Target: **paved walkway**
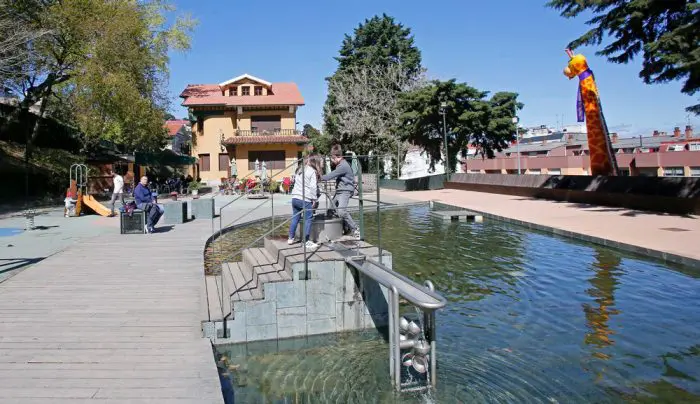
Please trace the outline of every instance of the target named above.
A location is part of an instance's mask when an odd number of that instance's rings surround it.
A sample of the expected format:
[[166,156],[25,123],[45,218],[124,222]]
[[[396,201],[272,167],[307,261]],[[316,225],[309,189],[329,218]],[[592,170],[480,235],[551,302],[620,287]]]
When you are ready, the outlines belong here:
[[201,313],[205,310],[202,253],[206,239],[211,233],[211,221],[196,221],[173,227],[161,226],[162,232],[150,235],[118,235],[118,219],[111,219],[112,231],[99,237],[86,238],[26,269],[0,284],[0,403],[79,403],[87,401],[118,402],[223,403],[220,384],[209,340],[202,338],[200,327]]
[[563,234],[577,237],[582,239],[606,244],[676,262],[680,262],[696,266],[700,264],[700,250],[697,245],[700,238],[700,218],[696,216],[679,216],[631,210],[627,209],[534,199],[515,196],[446,189],[433,191],[403,192],[382,189],[382,193],[388,197],[401,197],[421,201],[432,200],[530,224],[554,229]]
[[[40,230],[21,232],[25,219],[18,217],[0,219],[0,228],[13,230],[0,239],[3,246],[0,257],[8,262],[21,262],[20,266],[9,266],[0,284],[0,403],[71,403],[92,402],[223,403],[221,389],[209,339],[202,339],[201,320],[206,319],[206,294],[204,290],[203,255],[205,242],[212,233],[212,220],[197,220],[178,226],[161,225],[158,233],[150,235],[119,235],[118,219],[95,216],[64,218],[59,208],[35,219]],[[236,220],[240,223],[268,216],[272,213],[270,202],[256,209],[262,201],[243,198],[225,210],[221,221],[224,226]],[[275,195],[275,215],[291,213],[291,196]],[[404,203],[411,200],[398,196],[382,195],[382,200],[391,203]],[[234,197],[220,196],[215,200],[217,208]],[[218,218],[213,225],[218,231]]]

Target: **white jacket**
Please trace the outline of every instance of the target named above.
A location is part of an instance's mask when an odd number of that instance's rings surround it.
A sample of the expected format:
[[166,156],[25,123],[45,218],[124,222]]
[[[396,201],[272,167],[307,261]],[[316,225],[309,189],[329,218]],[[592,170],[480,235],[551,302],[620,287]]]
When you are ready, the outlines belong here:
[[300,173],[295,174],[295,180],[293,188],[291,192],[292,197],[295,198],[311,202],[317,200],[318,184],[316,171],[308,165],[306,165],[303,172],[304,178],[302,178],[302,174]]

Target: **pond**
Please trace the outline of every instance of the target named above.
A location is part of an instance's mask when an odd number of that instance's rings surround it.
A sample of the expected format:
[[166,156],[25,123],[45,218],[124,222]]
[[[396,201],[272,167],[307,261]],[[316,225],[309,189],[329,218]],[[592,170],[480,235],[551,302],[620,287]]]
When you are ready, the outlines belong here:
[[[318,402],[369,403],[418,402],[460,403],[481,402],[700,402],[700,272],[686,267],[668,265],[599,246],[577,242],[489,219],[483,223],[447,222],[431,217],[427,206],[382,212],[382,246],[393,254],[393,268],[421,283],[428,278],[448,300],[448,306],[437,313],[438,347],[438,388],[426,396],[393,395],[388,376],[388,344],[375,332],[315,337],[218,348],[227,358],[238,402]],[[366,214],[367,240],[376,244],[376,221],[374,214]]]

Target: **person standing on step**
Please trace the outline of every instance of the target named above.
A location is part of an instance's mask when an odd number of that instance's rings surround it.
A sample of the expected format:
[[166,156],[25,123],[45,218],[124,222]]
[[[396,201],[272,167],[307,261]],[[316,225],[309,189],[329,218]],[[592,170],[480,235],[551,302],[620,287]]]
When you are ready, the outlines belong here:
[[293,245],[296,241],[295,236],[297,227],[302,219],[300,215],[304,214],[305,222],[302,231],[302,239],[306,244],[306,248],[314,250],[319,246],[310,239],[311,228],[313,219],[313,207],[316,200],[318,200],[318,182],[322,168],[320,156],[315,155],[311,155],[305,165],[300,165],[295,175],[295,181],[291,192],[292,198],[292,206],[293,214],[289,231],[288,244]]
[[119,198],[123,207],[125,204],[123,192],[124,188],[124,178],[119,174],[113,170],[110,170],[110,174],[113,178],[113,191],[110,204],[111,216],[115,216],[115,203]]
[[322,181],[336,180],[336,188],[333,200],[333,204],[336,208],[337,215],[343,220],[344,228],[354,237],[359,240],[360,238],[360,231],[347,209],[350,200],[355,190],[355,185],[354,174],[350,165],[343,157],[341,146],[336,144],[331,147],[330,158],[331,162],[335,167],[333,171],[321,177]]

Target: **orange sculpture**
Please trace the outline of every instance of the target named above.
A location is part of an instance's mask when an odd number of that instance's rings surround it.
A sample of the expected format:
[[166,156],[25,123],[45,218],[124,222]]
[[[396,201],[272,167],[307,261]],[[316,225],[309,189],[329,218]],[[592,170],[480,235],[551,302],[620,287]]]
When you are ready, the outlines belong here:
[[564,70],[564,74],[570,79],[579,76],[579,88],[577,106],[577,117],[579,122],[583,122],[585,118],[589,148],[591,175],[615,176],[618,172],[617,164],[610,139],[608,130],[603,113],[598,91],[594,76],[588,65],[585,57],[579,54],[575,55],[568,48],[566,52],[570,59],[568,65]]

